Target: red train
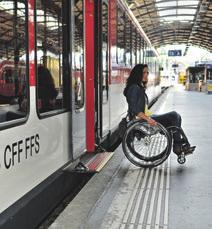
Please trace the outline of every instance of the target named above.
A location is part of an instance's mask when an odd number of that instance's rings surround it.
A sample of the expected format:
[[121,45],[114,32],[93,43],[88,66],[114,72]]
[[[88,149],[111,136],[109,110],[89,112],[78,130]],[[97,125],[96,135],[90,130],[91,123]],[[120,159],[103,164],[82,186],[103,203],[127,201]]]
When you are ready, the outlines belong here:
[[75,160],[86,152],[94,152],[96,146],[108,139],[127,110],[127,105],[122,92],[131,68],[137,63],[148,63],[150,70],[148,94],[151,101],[161,92],[160,84],[159,65],[157,53],[151,44],[141,27],[124,1],[114,0],[76,0],[72,1],[64,0],[30,0],[26,1],[18,0],[3,1],[0,4],[1,41],[0,50],[0,123],[0,176],[1,182],[0,197],[1,201],[0,214],[54,173]]

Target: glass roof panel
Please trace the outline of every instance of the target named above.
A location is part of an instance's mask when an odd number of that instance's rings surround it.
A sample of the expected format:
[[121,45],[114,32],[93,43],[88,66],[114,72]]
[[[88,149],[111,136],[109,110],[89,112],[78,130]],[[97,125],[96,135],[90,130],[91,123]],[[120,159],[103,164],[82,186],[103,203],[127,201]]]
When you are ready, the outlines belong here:
[[[158,15],[161,17],[160,20],[167,23],[175,21],[191,21],[193,20],[196,13],[198,2],[199,4],[199,0],[187,0],[189,1],[177,0],[169,1],[167,2],[159,0],[155,0],[156,2],[155,4],[158,11]],[[182,6],[186,6],[188,8],[182,8]],[[188,7],[196,7],[196,9],[190,8]]]
[[174,6],[178,5],[176,3],[176,1],[172,1],[168,2],[164,3],[166,2],[158,2],[157,4],[157,0],[156,1],[156,5],[158,9],[161,8],[165,8],[173,6]]
[[189,5],[193,6],[197,6],[199,2],[199,0],[189,1],[179,0],[178,3],[179,6]]
[[172,15],[175,16],[173,15],[177,15],[177,13],[176,9],[171,9],[173,10],[168,9],[170,10],[161,11],[160,14],[161,17]]
[[177,9],[177,12],[179,15],[182,14],[194,15],[196,12],[196,10],[194,9]]
[[[6,11],[9,14],[13,15],[14,6],[14,2],[8,1],[6,1],[2,2],[1,0],[0,5],[0,10]],[[25,16],[25,5],[22,3],[18,2],[17,5],[17,12],[18,16]]]
[[[44,24],[45,20],[46,20],[47,28],[50,30],[54,30],[58,28],[58,22],[56,18],[53,17],[48,14],[46,15],[46,19],[44,17],[44,11],[42,10],[37,10],[37,23]],[[61,23],[59,23],[60,27],[61,25]]]

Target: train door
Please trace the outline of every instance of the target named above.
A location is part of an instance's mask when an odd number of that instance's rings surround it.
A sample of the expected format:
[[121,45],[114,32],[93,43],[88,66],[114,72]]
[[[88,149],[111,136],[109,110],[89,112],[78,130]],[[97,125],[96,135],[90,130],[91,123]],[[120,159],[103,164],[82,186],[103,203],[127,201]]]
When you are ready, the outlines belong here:
[[85,19],[84,16],[85,15],[84,8],[84,0],[75,0],[71,2],[73,3],[72,7],[74,11],[72,19],[72,24],[73,28],[72,33],[72,88],[72,124],[73,146],[73,157],[76,158],[80,152],[84,151],[86,147],[86,120],[85,122],[86,117],[85,94],[85,63],[84,58],[85,52],[84,26]]
[[108,1],[104,0],[96,1],[95,11],[96,15],[95,36],[97,42],[95,45],[95,67],[96,65],[95,72],[95,99],[96,105],[95,103],[96,113],[96,133],[97,141],[107,135],[109,131],[109,60],[108,62],[109,56],[109,47],[108,42],[109,44],[108,35],[109,34],[108,27]]

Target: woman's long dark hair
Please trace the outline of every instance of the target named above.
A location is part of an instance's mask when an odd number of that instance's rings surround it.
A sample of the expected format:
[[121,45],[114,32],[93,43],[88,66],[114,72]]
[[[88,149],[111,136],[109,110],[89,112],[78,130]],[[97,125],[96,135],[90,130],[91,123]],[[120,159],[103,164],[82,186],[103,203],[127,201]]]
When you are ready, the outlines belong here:
[[138,64],[136,65],[135,65],[133,69],[132,69],[130,74],[127,80],[125,89],[124,90],[124,95],[126,95],[128,89],[132,84],[136,84],[140,86],[143,86],[145,89],[146,87],[147,82],[143,82],[143,71],[145,67],[149,67],[148,66],[147,64]]

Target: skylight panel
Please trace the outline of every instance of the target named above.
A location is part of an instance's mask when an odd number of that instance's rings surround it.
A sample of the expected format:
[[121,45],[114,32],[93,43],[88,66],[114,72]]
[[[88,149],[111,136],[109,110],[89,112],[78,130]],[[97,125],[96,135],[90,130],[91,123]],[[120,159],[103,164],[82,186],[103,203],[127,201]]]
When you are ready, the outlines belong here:
[[163,11],[160,12],[160,16],[163,17],[173,15],[173,16],[176,15],[176,9],[170,10],[171,9]]
[[[197,8],[199,1],[200,0],[193,0],[185,1],[181,0],[177,1],[169,1],[167,2],[159,0],[155,0],[156,2],[155,4],[158,11],[158,14],[160,18],[161,16],[160,21],[162,21],[168,23],[170,23],[176,21],[182,21],[184,22],[193,20],[196,13]],[[185,6],[185,8],[182,7]]]
[[177,14],[180,15],[184,14],[193,15],[196,13],[196,10],[192,9],[177,9]]
[[199,0],[195,1],[187,1],[179,0],[177,4],[179,5],[177,6],[183,6],[185,5],[196,6],[196,8],[199,2]]
[[[14,13],[14,2],[6,1],[3,2],[2,0],[0,3],[0,10],[4,10],[5,11],[9,14],[13,15]],[[20,16],[25,16],[25,5],[22,3],[18,2],[17,5],[17,15]]]
[[[47,28],[50,30],[54,30],[58,28],[58,23],[57,19],[53,17],[48,14],[46,16],[46,20]],[[42,10],[37,10],[37,22],[41,24],[44,24],[45,22],[44,11]],[[59,23],[59,27],[60,26],[63,24]]]
[[160,8],[175,7],[176,7],[176,1],[164,2],[158,2],[158,4],[156,0],[156,5],[158,9]]

